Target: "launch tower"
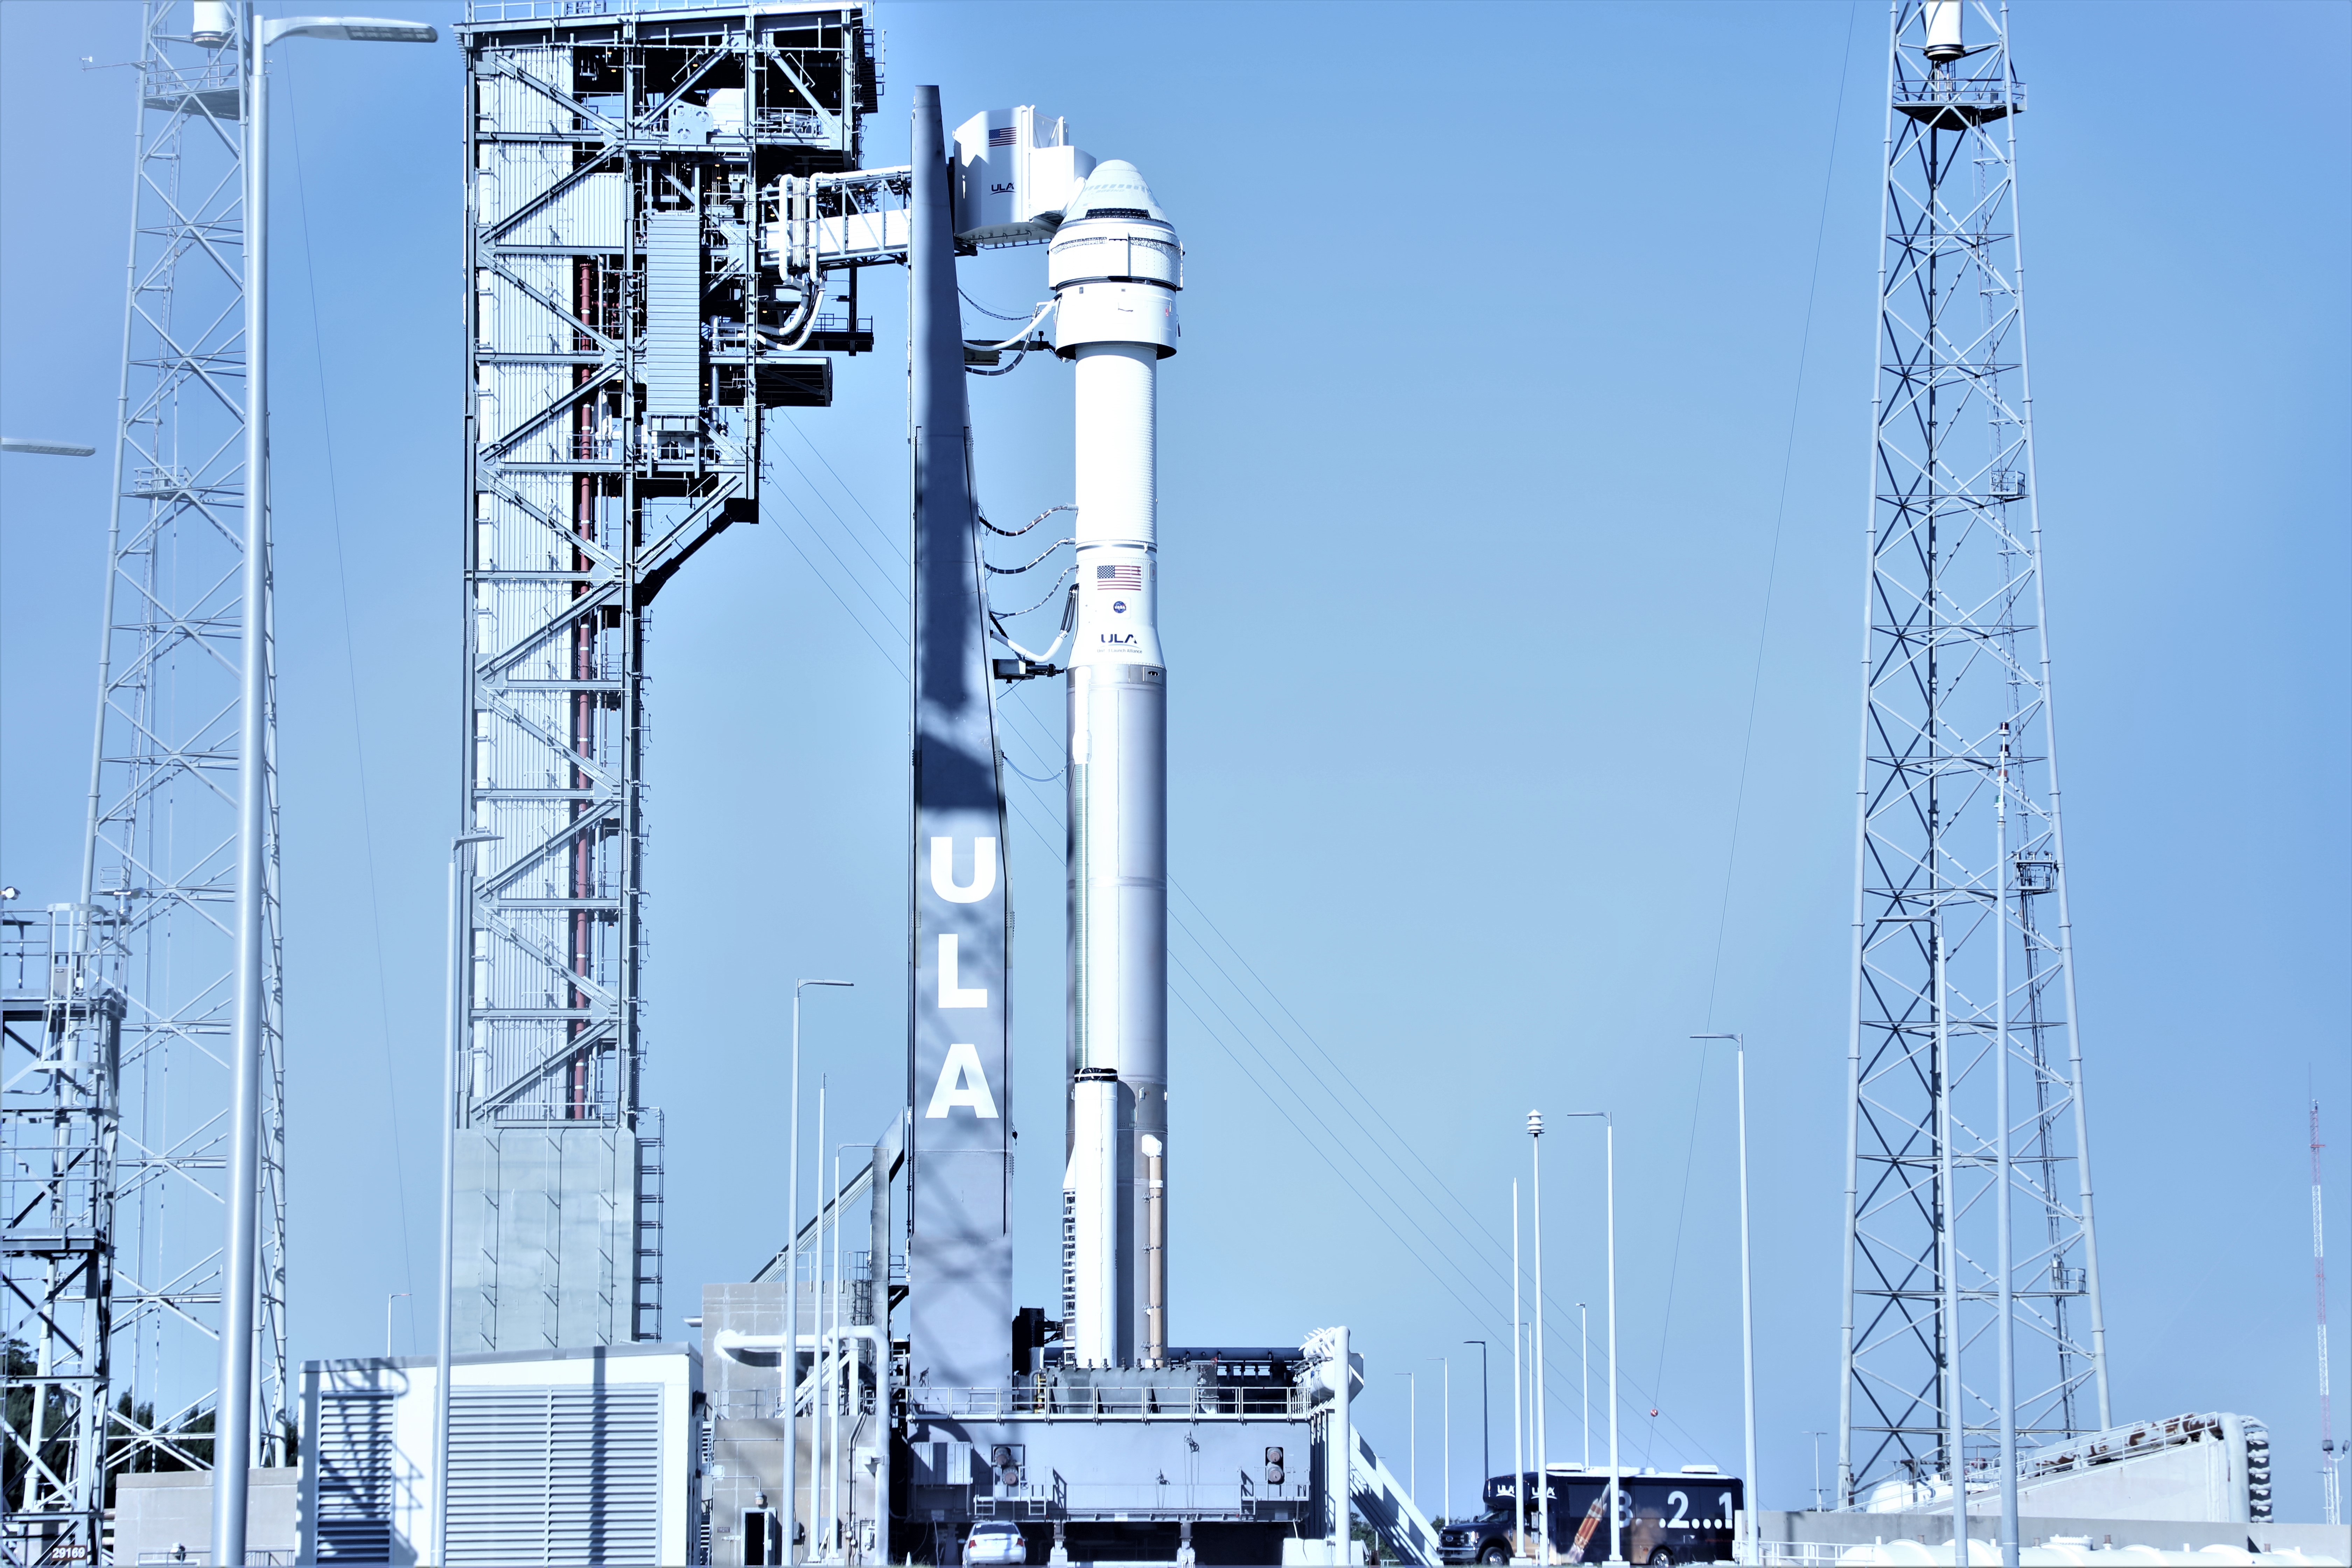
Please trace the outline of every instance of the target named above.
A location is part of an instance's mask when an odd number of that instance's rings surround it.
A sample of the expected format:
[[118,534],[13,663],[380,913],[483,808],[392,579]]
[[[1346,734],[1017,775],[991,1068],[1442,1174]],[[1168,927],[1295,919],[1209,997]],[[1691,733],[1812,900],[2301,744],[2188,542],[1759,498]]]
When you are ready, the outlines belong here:
[[2005,10],[1956,0],[1898,0],[1891,27],[1874,432],[1869,523],[1850,1062],[1847,1298],[1843,1340],[1839,1499],[1851,1507],[1883,1485],[1948,1483],[1991,1458],[1998,1418],[1997,1091],[2009,1079],[2018,1434],[2032,1444],[2110,1426],[2059,789],[2027,365],[2014,121],[2025,100],[2008,47]]
[[[904,188],[903,176],[858,174],[861,123],[879,98],[878,62],[861,4],[482,3],[465,25],[467,279],[462,832],[496,836],[473,847],[459,930],[461,1041],[455,1342],[464,1352],[583,1346],[658,1337],[661,1319],[660,1119],[642,1093],[646,615],[664,584],[723,530],[758,521],[764,409],[829,405],[833,353],[871,348],[870,329],[856,316],[857,262],[883,258],[894,214],[862,226],[845,216]],[[826,278],[846,275],[846,294],[829,300]]]

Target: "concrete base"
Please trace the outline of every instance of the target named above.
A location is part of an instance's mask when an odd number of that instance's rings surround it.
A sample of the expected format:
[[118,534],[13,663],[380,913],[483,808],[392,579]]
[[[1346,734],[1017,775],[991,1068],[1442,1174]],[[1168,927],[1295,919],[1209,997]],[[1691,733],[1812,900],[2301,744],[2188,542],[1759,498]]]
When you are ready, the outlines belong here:
[[[172,1563],[209,1563],[212,1524],[213,1477],[210,1471],[125,1474],[117,1478],[113,1562],[126,1566]],[[297,1558],[299,1468],[254,1468],[248,1472],[248,1560],[291,1564]]]
[[[2296,1550],[2352,1563],[2352,1526],[2286,1522],[2252,1523],[2042,1517],[2020,1515],[2020,1544],[2032,1547],[2057,1536],[2087,1538],[2095,1547],[2132,1545],[2174,1550],[2219,1546],[2262,1551]],[[1762,1510],[1758,1517],[1758,1535],[1766,1542],[1800,1542],[1843,1545],[1863,1545],[1906,1540],[1930,1545],[1947,1544],[1952,1540],[1951,1514]],[[1979,1540],[1997,1531],[1998,1508],[1989,1517],[1981,1508],[1971,1508],[1968,1534]]]

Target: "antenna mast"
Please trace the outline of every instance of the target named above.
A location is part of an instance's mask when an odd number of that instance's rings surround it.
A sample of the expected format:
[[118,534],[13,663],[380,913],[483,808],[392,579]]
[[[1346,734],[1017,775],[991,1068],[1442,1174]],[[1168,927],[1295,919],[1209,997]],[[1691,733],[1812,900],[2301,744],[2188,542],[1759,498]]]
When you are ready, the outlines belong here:
[[2342,1522],[2338,1458],[2332,1436],[2331,1397],[2327,1339],[2328,1324],[2322,1197],[2322,1143],[2319,1133],[2319,1104],[2315,1099],[2310,1107],[2312,1172],[2311,1197],[2317,1317],[2316,1341],[2320,1409],[2324,1520],[2331,1526]]

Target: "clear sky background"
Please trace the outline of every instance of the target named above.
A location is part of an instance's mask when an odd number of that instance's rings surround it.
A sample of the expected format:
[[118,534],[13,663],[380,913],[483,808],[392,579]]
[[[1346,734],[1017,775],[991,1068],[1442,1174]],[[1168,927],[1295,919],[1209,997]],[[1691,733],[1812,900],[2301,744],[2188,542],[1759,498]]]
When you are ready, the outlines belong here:
[[[1396,6],[887,5],[885,110],[871,123],[869,158],[903,161],[908,88],[937,82],[950,117],[1033,101],[1097,154],[1138,162],[1190,249],[1183,352],[1162,369],[1163,628],[1171,668],[1173,1336],[1181,1342],[1280,1343],[1346,1321],[1374,1374],[1360,1408],[1401,1466],[1418,1372],[1424,1504],[1435,1508],[1440,1431],[1434,1357],[1451,1354],[1454,1500],[1469,1507],[1478,1469],[1476,1352],[1494,1342],[1496,1466],[1507,1451],[1507,1307],[1496,1245],[1529,1108],[1613,1110],[1620,1130],[1623,1439],[1629,1463],[1738,1463],[1736,1174],[1727,1057],[1683,1043],[1697,1030],[1742,1029],[1752,1044],[1763,1499],[1769,1507],[1809,1498],[1811,1431],[1835,1425],[1857,626],[1872,353],[1885,11],[1844,5]],[[2340,1361],[2352,1353],[2352,1048],[2347,1047],[2352,6],[2020,4],[2021,146],[2051,606],[2117,1418],[2250,1412],[2271,1423],[2282,1518],[2317,1515],[2307,1095],[2325,1102]],[[297,1358],[367,1352],[389,1291],[430,1300],[444,868],[457,789],[460,75],[457,49],[286,45],[277,104],[276,416],[294,1346]],[[779,1238],[778,1090],[790,982],[804,974],[857,981],[808,1004],[811,1072],[830,1075],[835,1128],[868,1139],[890,1112],[904,1070],[903,300],[888,276],[870,279],[881,347],[842,363],[838,403],[780,419],[767,521],[738,530],[664,592],[652,633],[648,1097],[668,1111],[668,1279],[674,1321],[709,1281],[741,1279]],[[0,419],[9,434],[110,442],[137,13],[130,4],[0,4]],[[72,896],[95,669],[105,460],[0,460],[0,875],[29,903]],[[1054,1301],[1062,1027],[1059,786],[1016,784],[1019,1298]],[[993,516],[1024,520],[1069,495],[1068,377],[1056,364],[972,384],[983,497]],[[1595,1124],[1560,1122],[1546,1141],[1551,1294],[1601,1301]],[[1056,766],[1058,686],[1006,700],[1008,756],[1034,776]],[[967,268],[966,286],[1011,314],[1042,295],[1042,252],[1000,252]],[[1554,1453],[1576,1457],[1573,1309],[1552,1321]],[[401,1327],[399,1349],[429,1350],[429,1311]],[[383,1],[381,10],[452,23],[454,8]]]

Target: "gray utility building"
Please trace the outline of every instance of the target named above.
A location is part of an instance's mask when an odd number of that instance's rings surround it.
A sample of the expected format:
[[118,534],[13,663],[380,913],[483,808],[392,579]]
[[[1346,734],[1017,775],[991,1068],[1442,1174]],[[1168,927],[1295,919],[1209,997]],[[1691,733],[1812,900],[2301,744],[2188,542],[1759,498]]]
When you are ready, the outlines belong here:
[[[733,523],[757,521],[764,408],[828,405],[834,353],[870,349],[871,330],[856,316],[856,238],[843,217],[891,183],[835,178],[859,166],[861,122],[880,94],[873,37],[862,4],[564,6],[481,0],[460,30],[467,69],[467,345],[463,831],[496,836],[464,850],[455,1345],[465,1352],[600,1345],[657,1337],[662,1314],[660,1116],[641,1095],[646,631],[647,605],[688,560]],[[817,265],[820,185],[836,229]],[[848,286],[828,301],[827,275]]]
[[[672,1343],[604,1347],[541,1354],[506,1352],[456,1357],[451,1367],[448,1559],[451,1564],[701,1562],[696,1438],[702,1426],[701,1361],[696,1347]],[[300,1377],[304,1463],[298,1481],[299,1563],[419,1563],[432,1561],[432,1470],[436,1408],[433,1357],[306,1362]]]

